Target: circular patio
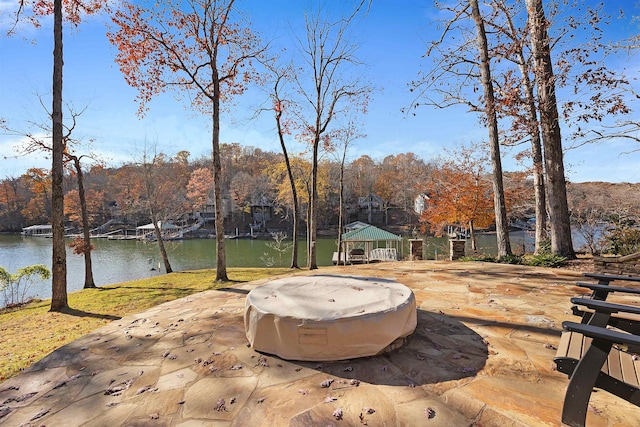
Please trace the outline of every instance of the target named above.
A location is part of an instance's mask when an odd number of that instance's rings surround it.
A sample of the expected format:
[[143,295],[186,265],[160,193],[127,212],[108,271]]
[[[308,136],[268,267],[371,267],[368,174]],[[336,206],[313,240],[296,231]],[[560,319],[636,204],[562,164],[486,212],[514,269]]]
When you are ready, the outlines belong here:
[[322,361],[341,360],[375,355],[399,347],[405,338],[414,331],[417,323],[416,301],[412,291],[400,283],[390,280],[366,277],[331,275],[313,275],[292,277],[274,280],[252,290],[247,296],[244,317],[245,333],[253,349],[291,360]]

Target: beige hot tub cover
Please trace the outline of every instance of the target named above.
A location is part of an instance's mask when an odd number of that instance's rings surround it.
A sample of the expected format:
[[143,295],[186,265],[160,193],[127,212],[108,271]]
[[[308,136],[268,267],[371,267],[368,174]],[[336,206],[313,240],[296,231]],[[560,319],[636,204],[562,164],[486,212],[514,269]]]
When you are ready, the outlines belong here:
[[331,275],[314,275],[293,277],[274,280],[256,288],[249,293],[246,300],[244,320],[247,339],[255,350],[279,356],[286,360],[320,361],[339,360],[376,355],[388,349],[393,344],[394,349],[399,339],[406,337],[415,330],[417,319],[415,297],[410,289],[395,281],[374,278]]

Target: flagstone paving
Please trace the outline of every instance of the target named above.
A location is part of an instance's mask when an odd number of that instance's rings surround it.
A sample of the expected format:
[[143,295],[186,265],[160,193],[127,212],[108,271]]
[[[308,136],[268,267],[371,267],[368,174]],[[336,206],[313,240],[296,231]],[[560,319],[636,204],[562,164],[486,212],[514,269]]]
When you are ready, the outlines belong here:
[[[418,324],[415,332],[400,349],[375,357],[324,363],[287,361],[249,349],[244,332],[243,315],[246,293],[266,281],[257,281],[189,296],[116,321],[58,349],[21,374],[0,384],[0,424],[8,426],[357,426],[558,426],[567,378],[554,370],[553,359],[563,320],[572,320],[569,297],[585,292],[573,285],[581,276],[575,271],[494,264],[435,261],[417,261],[328,268],[298,274],[338,274],[380,277],[397,280],[414,290],[418,308]],[[587,418],[588,426],[640,426],[640,409],[601,390],[593,394]]]

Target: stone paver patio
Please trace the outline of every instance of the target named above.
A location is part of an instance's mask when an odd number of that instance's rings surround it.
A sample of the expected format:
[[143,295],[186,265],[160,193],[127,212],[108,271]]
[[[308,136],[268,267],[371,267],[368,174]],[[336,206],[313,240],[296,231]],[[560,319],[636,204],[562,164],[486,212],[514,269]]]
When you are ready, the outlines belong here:
[[[418,328],[403,347],[385,355],[345,361],[320,363],[287,361],[249,349],[242,324],[246,293],[265,281],[252,282],[224,289],[204,292],[117,320],[51,353],[22,374],[0,384],[0,424],[8,426],[332,426],[558,426],[567,377],[554,371],[553,359],[563,320],[576,320],[570,313],[570,297],[585,292],[573,285],[581,276],[574,271],[494,264],[435,261],[417,261],[328,268],[297,274],[338,274],[381,277],[396,280],[414,290],[418,308]],[[593,394],[587,420],[589,426],[640,426],[640,409],[602,391]]]

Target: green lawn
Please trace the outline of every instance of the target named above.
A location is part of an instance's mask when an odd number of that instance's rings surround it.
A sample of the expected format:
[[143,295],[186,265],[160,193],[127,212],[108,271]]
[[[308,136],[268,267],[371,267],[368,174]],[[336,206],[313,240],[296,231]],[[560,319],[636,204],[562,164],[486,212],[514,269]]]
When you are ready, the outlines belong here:
[[14,376],[57,348],[74,340],[120,317],[139,312],[162,303],[184,297],[191,294],[207,290],[272,276],[292,273],[291,269],[275,268],[230,268],[227,273],[233,282],[215,283],[215,270],[202,270],[172,273],[165,275],[70,293],[68,297],[71,310],[66,313],[49,313],[50,300],[34,302],[17,309],[0,310],[0,382]]

